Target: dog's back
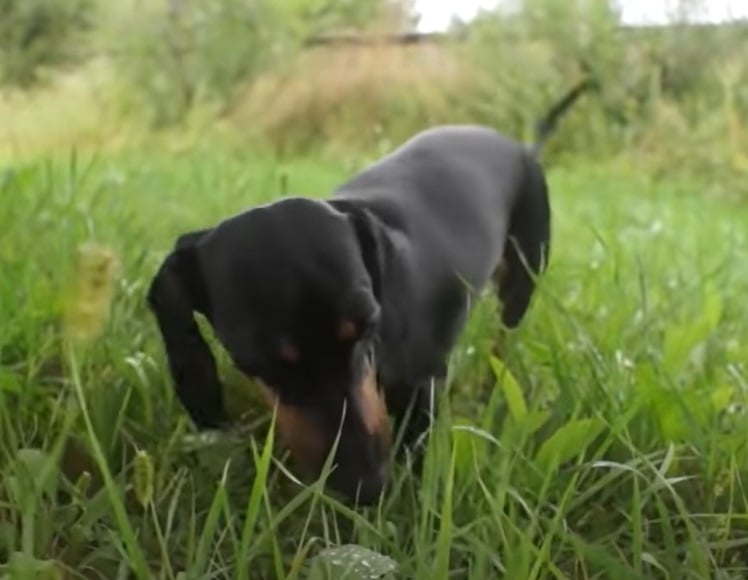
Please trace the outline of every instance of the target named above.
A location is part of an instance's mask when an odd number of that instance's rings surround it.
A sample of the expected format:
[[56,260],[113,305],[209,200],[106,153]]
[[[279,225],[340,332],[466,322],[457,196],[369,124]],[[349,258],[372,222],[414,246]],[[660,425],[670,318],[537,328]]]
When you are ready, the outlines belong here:
[[534,288],[534,277],[545,268],[550,250],[551,213],[546,180],[538,159],[545,142],[555,129],[560,118],[591,85],[590,79],[585,78],[554,103],[537,124],[534,142],[528,145],[510,138],[491,128],[473,125],[444,125],[425,130],[338,188],[332,197],[354,199],[367,206],[392,229],[399,230],[404,237],[413,262],[431,269],[427,278],[432,280],[457,276],[473,290],[481,290],[492,276],[498,284],[501,301],[504,305],[503,320],[509,326],[516,326],[524,315]]
[[528,154],[522,145],[491,129],[467,125],[450,125],[427,129],[340,187],[334,196],[361,200],[387,221],[387,216],[394,216],[388,225],[399,228],[406,237],[418,263],[423,263],[422,255],[427,255],[429,263],[457,271],[471,286],[480,287],[485,284],[503,253],[503,243],[507,234],[511,217],[507,210],[515,205],[515,197],[521,192]]

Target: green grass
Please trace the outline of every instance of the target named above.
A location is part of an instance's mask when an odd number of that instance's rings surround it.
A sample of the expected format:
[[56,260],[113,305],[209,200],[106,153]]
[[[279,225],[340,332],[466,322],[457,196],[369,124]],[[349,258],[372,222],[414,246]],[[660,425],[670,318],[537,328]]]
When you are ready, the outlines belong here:
[[[356,166],[309,160],[278,162],[266,157],[205,149],[169,155],[155,153],[19,163],[0,172],[0,560],[3,577],[168,578],[321,578],[323,569],[309,570],[310,561],[325,547],[358,544],[375,552],[364,556],[376,568],[378,554],[392,558],[401,578],[743,578],[748,572],[747,460],[748,315],[743,303],[748,290],[748,210],[706,197],[697,183],[653,182],[629,168],[578,165],[553,169],[554,241],[551,266],[526,321],[503,347],[504,363],[489,358],[497,333],[493,299],[481,301],[454,354],[450,384],[420,482],[402,465],[394,470],[392,488],[379,507],[353,512],[322,493],[319,484],[300,488],[279,466],[267,412],[258,406],[249,385],[223,364],[234,405],[248,414],[257,438],[197,436],[174,397],[154,322],[144,304],[145,285],[177,235],[288,191],[322,196]],[[112,249],[120,259],[114,298],[102,335],[83,343],[63,340],[62,314],[76,284],[76,251],[87,240]],[[349,552],[326,561],[352,559]]]

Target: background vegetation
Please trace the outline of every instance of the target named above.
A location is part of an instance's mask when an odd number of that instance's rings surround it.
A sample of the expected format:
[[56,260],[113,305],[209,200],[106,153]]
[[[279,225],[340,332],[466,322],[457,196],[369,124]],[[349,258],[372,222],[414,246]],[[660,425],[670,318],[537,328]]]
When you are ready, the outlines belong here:
[[[743,303],[748,287],[748,136],[748,69],[746,24],[625,28],[607,3],[525,0],[516,13],[489,13],[439,39],[406,45],[385,40],[412,28],[414,15],[408,2],[304,0],[125,0],[0,0],[0,498],[0,576],[11,578],[744,578],[748,572],[747,455],[748,320]],[[254,398],[254,387],[222,360],[222,371],[241,428],[229,435],[195,434],[172,392],[154,322],[144,306],[143,290],[176,235],[290,191],[321,197],[345,177],[423,127],[440,122],[482,122],[529,140],[535,121],[555,98],[590,70],[598,84],[565,119],[544,156],[554,197],[554,247],[551,267],[525,323],[502,347],[504,362],[491,358],[498,324],[490,295],[479,305],[454,354],[445,409],[433,434],[424,476],[416,481],[405,466],[396,467],[392,488],[376,509],[351,511],[313,486],[295,484],[274,444],[269,414]],[[366,43],[324,41],[342,33],[364,35]]]

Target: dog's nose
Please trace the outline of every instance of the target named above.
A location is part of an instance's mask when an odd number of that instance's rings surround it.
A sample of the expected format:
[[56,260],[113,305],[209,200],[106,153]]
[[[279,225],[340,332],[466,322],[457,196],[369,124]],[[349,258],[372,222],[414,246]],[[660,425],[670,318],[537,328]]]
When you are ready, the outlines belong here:
[[386,464],[381,466],[371,473],[360,479],[355,487],[354,493],[351,499],[356,502],[359,506],[369,506],[376,503],[384,491],[387,483],[388,475],[388,469]]
[[384,491],[387,483],[388,475],[388,467],[386,463],[358,477],[338,478],[333,477],[331,483],[333,488],[344,496],[351,504],[355,504],[359,506],[369,506],[376,503]]

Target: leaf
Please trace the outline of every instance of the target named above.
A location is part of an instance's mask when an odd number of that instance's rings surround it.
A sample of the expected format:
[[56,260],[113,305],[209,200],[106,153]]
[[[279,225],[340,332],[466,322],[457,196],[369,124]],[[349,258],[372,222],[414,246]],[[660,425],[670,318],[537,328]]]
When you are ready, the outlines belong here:
[[486,445],[487,441],[496,441],[494,437],[485,432],[468,420],[456,419],[455,423],[452,427],[452,439],[456,465],[456,472],[461,476],[469,475],[475,463],[480,463],[485,461]]
[[356,544],[349,544],[325,549],[312,559],[310,574],[307,576],[308,580],[382,580],[389,577],[397,571],[398,565],[392,558]]
[[704,291],[705,295],[702,320],[705,327],[711,332],[716,328],[722,318],[723,310],[723,301],[719,293],[715,288],[713,283],[707,283]]
[[7,572],[9,572],[8,578],[32,578],[42,580],[61,580],[65,577],[63,573],[53,560],[41,560],[25,554],[21,552],[14,552],[10,557],[8,563]]
[[211,560],[211,551],[214,547],[214,540],[219,529],[221,516],[226,510],[226,506],[228,502],[227,496],[226,483],[230,464],[228,461],[225,465],[223,474],[219,482],[204,523],[201,532],[193,562],[194,569],[197,574],[204,574],[209,568]]
[[532,435],[541,428],[552,417],[552,412],[547,410],[532,411],[528,415],[524,426],[526,430],[527,435]]
[[490,364],[498,383],[503,389],[511,415],[517,421],[524,419],[527,414],[527,408],[521,388],[516,380],[500,359],[491,355],[490,360]]
[[29,508],[39,500],[42,493],[48,497],[55,497],[57,482],[55,477],[56,471],[51,465],[54,460],[41,450],[32,448],[23,448],[17,451],[15,474],[15,489],[18,500]]
[[684,414],[682,408],[673,404],[661,404],[655,405],[656,416],[657,422],[662,439],[668,442],[681,441],[688,438],[690,432],[690,428],[687,421],[684,421]]
[[710,395],[711,402],[714,410],[718,412],[726,408],[730,403],[735,393],[735,388],[729,385],[724,385],[716,388]]
[[[269,430],[261,454],[258,454],[253,438],[252,443],[252,454],[255,462],[256,470],[254,480],[245,511],[245,519],[240,542],[239,555],[240,561],[249,562],[249,552],[258,524],[261,501],[266,491],[266,486],[270,469],[275,438],[275,427],[277,416],[274,411]],[[238,579],[249,578],[247,567],[242,567],[238,572]]]
[[697,347],[704,342],[717,327],[722,317],[723,311],[723,301],[713,285],[709,284],[705,287],[703,306],[700,316],[670,325],[665,332],[663,351],[663,366],[667,371],[672,373],[679,372],[688,363]]
[[707,396],[700,390],[684,390],[680,391],[669,389],[667,390],[653,391],[650,407],[654,412],[662,438],[668,442],[690,440],[699,429],[709,429],[717,411]]
[[0,370],[0,391],[5,391],[9,393],[18,393],[22,390],[21,377],[15,373],[1,369]]
[[559,465],[570,460],[584,451],[601,432],[604,426],[600,420],[590,418],[569,421],[558,429],[554,434],[545,441],[539,450],[535,459],[541,469],[546,470],[553,470]]
[[435,565],[435,571],[434,576],[437,578],[445,578],[449,576],[450,566],[450,559],[453,536],[453,496],[456,454],[454,448],[453,450],[450,467],[444,485],[443,499],[440,520],[440,525],[436,544]]

